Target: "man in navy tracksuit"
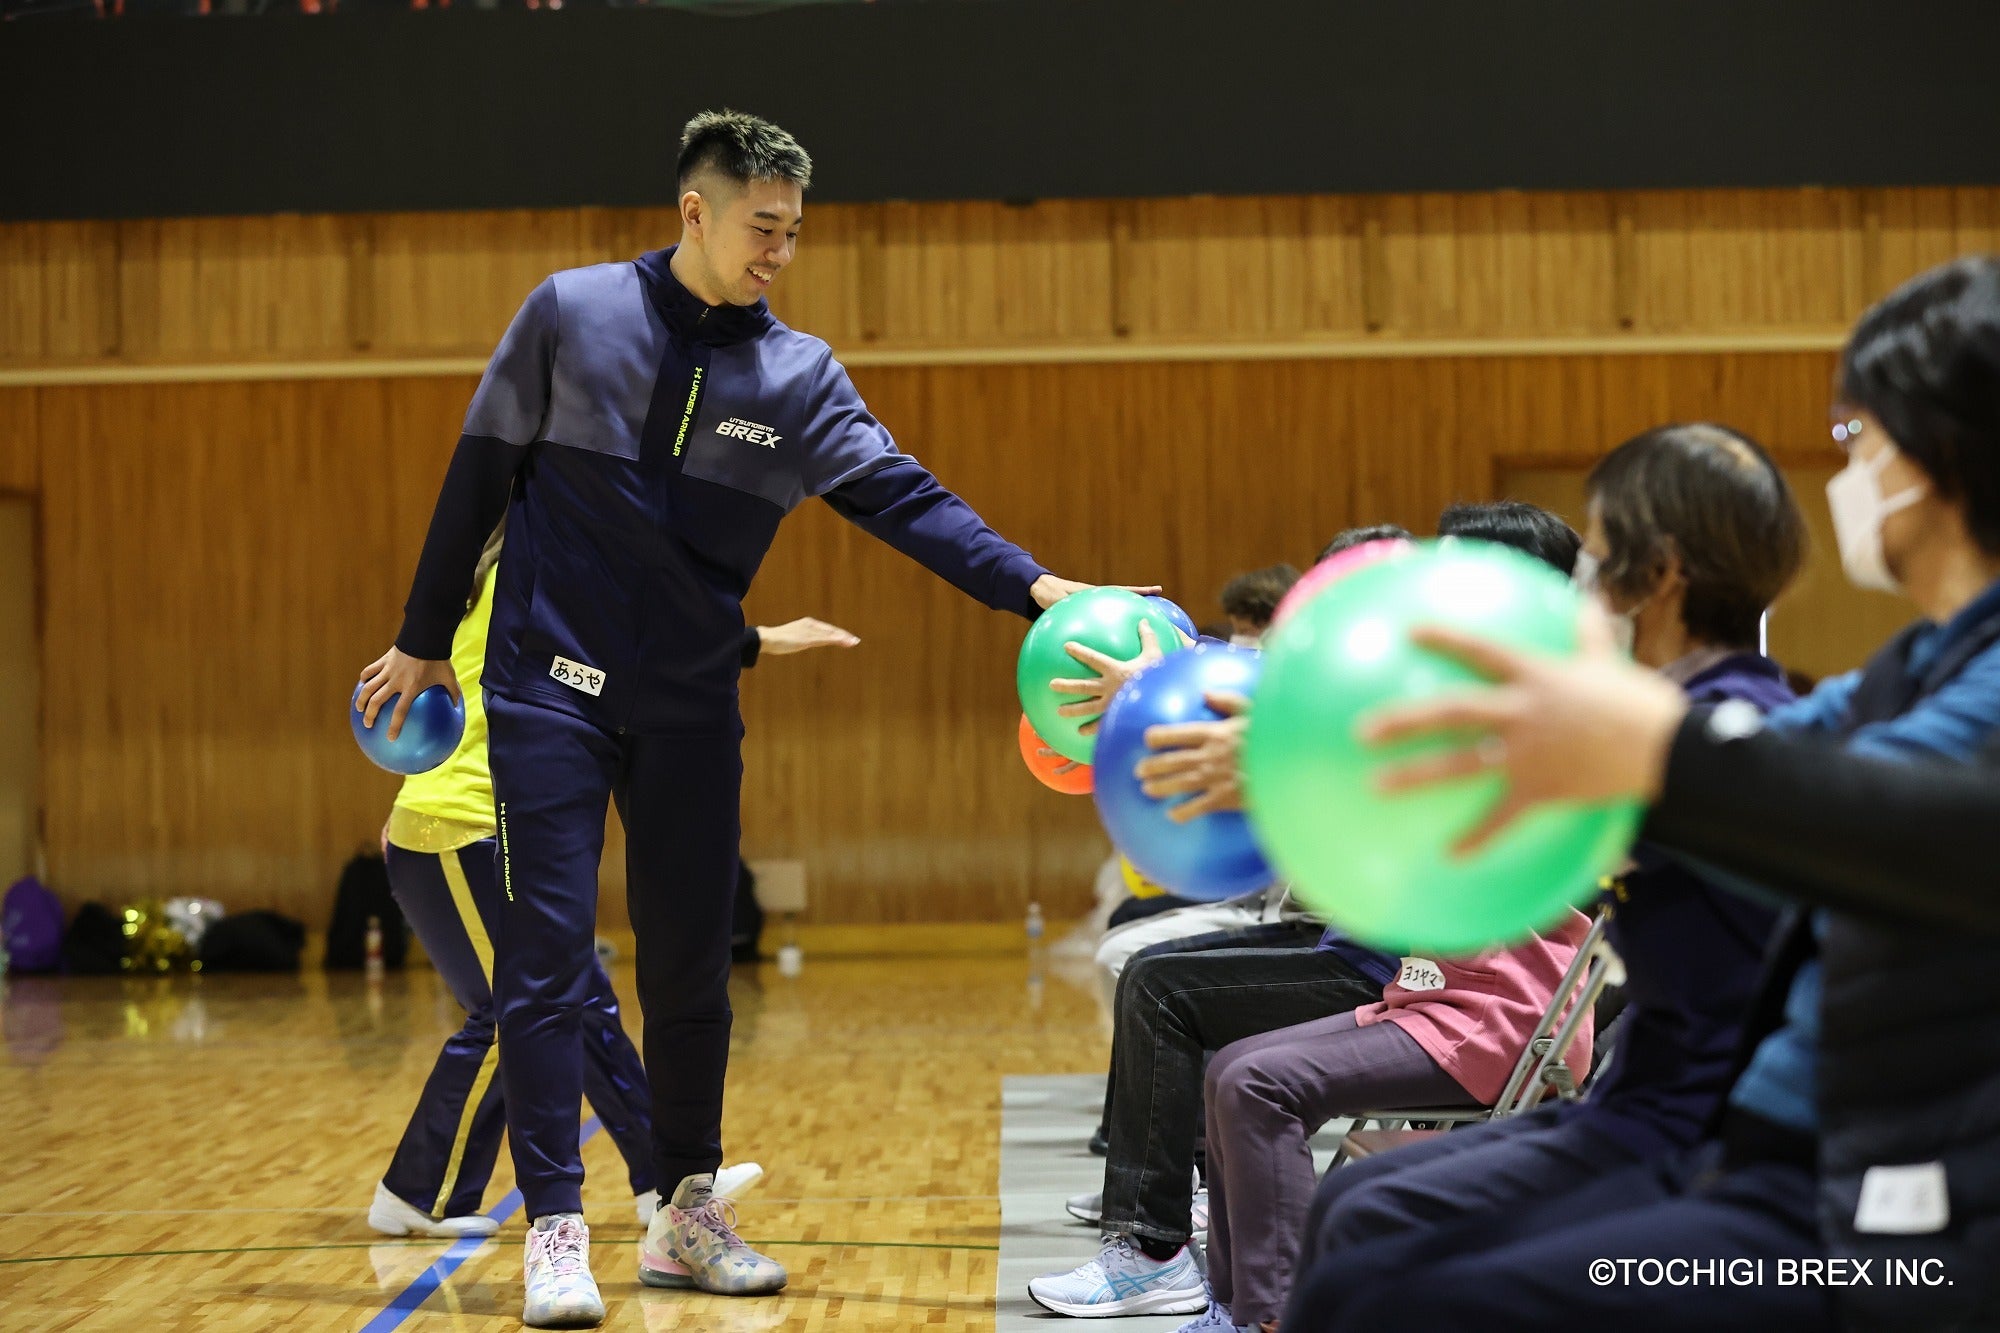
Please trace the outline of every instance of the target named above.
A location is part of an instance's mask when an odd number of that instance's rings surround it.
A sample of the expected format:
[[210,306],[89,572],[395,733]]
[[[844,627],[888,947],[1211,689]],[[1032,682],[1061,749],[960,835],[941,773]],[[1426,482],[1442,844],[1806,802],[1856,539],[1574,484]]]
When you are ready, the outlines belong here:
[[587,997],[606,799],[615,800],[628,838],[628,886],[653,1107],[655,1177],[672,1196],[657,1213],[640,1258],[643,1281],[739,1295],[778,1290],[785,1270],[741,1243],[711,1200],[731,1018],[726,989],[742,771],[737,686],[743,598],[783,516],[813,496],[987,605],[1027,617],[1083,586],[1053,577],[894,446],[823,343],[773,319],[762,296],[793,253],[810,161],[789,134],[752,116],[709,112],[689,123],[680,160],[682,244],[632,261],[558,272],[535,288],[503,337],[475,396],[440,495],[395,647],[364,674],[363,708],[396,707],[432,683],[452,683],[446,659],[481,543],[505,513],[507,559],[500,565],[484,680],[507,909],[496,945],[494,986],[512,1150],[529,1217],[526,1323],[588,1326],[603,1317],[582,1223],[577,1132],[582,1069],[578,1016]]

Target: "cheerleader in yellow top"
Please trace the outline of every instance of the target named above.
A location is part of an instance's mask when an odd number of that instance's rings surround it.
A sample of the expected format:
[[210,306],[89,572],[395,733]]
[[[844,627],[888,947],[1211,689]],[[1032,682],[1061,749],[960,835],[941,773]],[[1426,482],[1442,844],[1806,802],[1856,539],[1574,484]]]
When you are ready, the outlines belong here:
[[[499,1222],[480,1211],[506,1122],[495,1037],[491,928],[500,911],[494,802],[487,762],[487,725],[479,686],[492,607],[492,572],[501,544],[496,531],[479,560],[466,613],[454,636],[451,662],[463,691],[465,726],[461,744],[443,765],[404,780],[383,834],[392,894],[466,1016],[462,1028],[446,1040],[369,1210],[369,1225],[386,1235],[491,1235]],[[650,1165],[649,1087],[639,1054],[624,1030],[611,980],[600,963],[583,1018],[586,1098],[625,1159],[640,1223],[648,1222],[658,1200]],[[747,629],[742,651],[747,666],[762,652],[778,654],[825,646],[854,646],[854,635],[814,620],[799,620],[773,629]],[[738,1196],[762,1175],[755,1164],[723,1169]]]

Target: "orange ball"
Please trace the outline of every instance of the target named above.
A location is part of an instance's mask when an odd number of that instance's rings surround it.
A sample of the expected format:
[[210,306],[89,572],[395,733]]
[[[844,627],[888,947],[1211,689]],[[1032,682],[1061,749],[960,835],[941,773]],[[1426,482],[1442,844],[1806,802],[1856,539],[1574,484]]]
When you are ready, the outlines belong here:
[[[1018,729],[1018,742],[1021,755],[1031,773],[1044,785],[1060,793],[1072,795],[1091,794],[1094,786],[1092,768],[1087,764],[1077,764],[1051,749],[1034,730],[1027,716],[1022,714]],[[1071,771],[1060,773],[1055,771],[1069,765]]]

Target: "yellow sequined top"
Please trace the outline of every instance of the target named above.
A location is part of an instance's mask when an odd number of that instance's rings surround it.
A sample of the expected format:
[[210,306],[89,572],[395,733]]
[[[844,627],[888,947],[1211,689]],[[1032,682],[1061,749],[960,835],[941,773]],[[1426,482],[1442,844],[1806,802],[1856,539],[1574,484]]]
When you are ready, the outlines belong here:
[[494,803],[487,755],[488,729],[480,687],[497,567],[488,574],[478,598],[455,632],[451,654],[452,665],[463,693],[465,720],[463,736],[454,753],[437,768],[405,778],[391,813],[388,830],[389,842],[407,851],[432,854],[461,848],[495,835]]

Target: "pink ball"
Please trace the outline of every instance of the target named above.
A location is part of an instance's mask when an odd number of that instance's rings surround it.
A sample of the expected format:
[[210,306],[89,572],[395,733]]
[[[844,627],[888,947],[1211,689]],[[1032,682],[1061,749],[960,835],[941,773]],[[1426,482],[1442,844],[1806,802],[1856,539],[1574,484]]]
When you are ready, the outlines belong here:
[[1369,541],[1334,554],[1308,570],[1286,594],[1275,609],[1269,629],[1275,630],[1317,592],[1362,568],[1415,550],[1415,543],[1398,538]]

